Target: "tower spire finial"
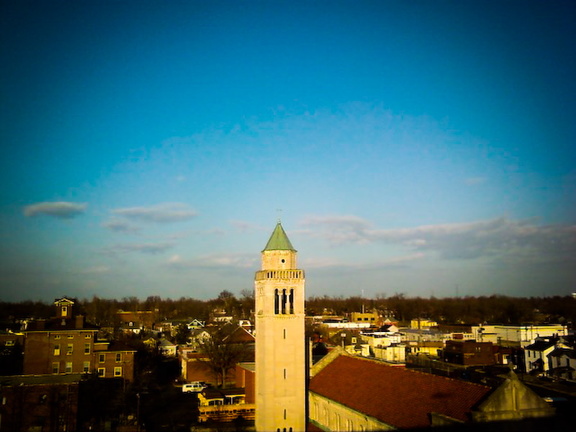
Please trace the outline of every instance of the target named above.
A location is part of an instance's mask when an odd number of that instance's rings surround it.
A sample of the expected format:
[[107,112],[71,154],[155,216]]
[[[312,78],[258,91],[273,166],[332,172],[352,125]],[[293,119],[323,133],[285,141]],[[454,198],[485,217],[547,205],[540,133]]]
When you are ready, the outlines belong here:
[[281,208],[277,208],[276,210],[278,217],[278,223],[281,223],[282,210]]

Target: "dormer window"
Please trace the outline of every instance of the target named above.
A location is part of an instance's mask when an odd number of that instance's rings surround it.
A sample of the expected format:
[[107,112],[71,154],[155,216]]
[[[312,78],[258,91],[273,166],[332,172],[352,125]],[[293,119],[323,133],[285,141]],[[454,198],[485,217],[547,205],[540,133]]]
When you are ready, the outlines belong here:
[[63,316],[63,317],[67,316],[68,312],[68,307],[66,306],[62,306],[61,309],[61,316]]

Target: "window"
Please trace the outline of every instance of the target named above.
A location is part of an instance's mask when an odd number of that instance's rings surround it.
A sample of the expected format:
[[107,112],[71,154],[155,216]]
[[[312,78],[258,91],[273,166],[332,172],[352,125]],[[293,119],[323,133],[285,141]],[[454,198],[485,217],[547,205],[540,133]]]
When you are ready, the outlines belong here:
[[356,337],[352,337],[351,339],[351,343],[354,344],[358,343],[357,342],[357,338]]
[[90,371],[90,362],[88,361],[84,361],[83,364],[83,372],[85,373],[89,373]]
[[98,368],[97,371],[98,376],[100,377],[104,377],[105,375],[105,368]]
[[104,363],[105,361],[105,354],[99,354],[99,363]]
[[275,314],[279,314],[279,296],[278,289],[275,289],[274,296],[274,312]]
[[73,334],[69,334],[67,337],[69,338],[67,339],[73,339],[74,337],[74,335]]
[[62,306],[61,308],[62,316],[67,316],[68,314],[68,310],[67,306]]
[[85,333],[85,338],[88,339],[89,339],[93,336],[91,334],[87,333],[86,335]]
[[59,335],[55,335],[54,338],[56,339],[60,339],[61,336]]
[[119,377],[122,376],[122,367],[115,367],[114,370],[114,375],[115,377]]
[[5,344],[5,346],[13,346],[15,345],[15,341],[13,340],[7,340]]
[[60,355],[60,344],[55,344],[54,346],[54,350],[53,355],[56,356]]
[[116,362],[119,363],[122,361],[122,355],[121,353],[117,353],[116,356]]
[[75,345],[71,344],[68,344],[67,347],[67,353],[65,354],[70,355],[72,355],[73,351],[73,346]]
[[90,343],[85,343],[84,346],[84,353],[86,354],[90,354],[91,350],[91,346]]
[[54,374],[58,374],[60,369],[60,363],[58,362],[53,362],[52,365],[52,373]]
[[71,373],[72,371],[72,362],[66,362],[65,372],[67,373]]

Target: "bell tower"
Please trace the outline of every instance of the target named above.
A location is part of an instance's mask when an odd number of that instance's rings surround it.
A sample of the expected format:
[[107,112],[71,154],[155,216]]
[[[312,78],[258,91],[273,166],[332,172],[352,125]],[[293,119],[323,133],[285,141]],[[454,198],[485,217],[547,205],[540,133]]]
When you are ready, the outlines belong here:
[[304,303],[305,275],[303,270],[297,268],[297,252],[293,247],[279,221],[261,255],[261,270],[255,273],[256,333],[256,430],[270,432],[300,432],[306,430],[305,342],[305,318]]

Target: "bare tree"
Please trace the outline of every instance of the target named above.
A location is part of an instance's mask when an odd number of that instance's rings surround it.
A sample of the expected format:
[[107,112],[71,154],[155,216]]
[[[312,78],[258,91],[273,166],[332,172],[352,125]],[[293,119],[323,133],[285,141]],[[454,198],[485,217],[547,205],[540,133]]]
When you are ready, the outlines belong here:
[[210,338],[203,340],[199,345],[199,351],[206,355],[205,363],[210,369],[214,375],[218,386],[226,387],[228,373],[240,362],[246,360],[249,353],[249,344],[242,342],[235,342],[229,339],[237,327],[230,325],[225,325],[212,333]]

